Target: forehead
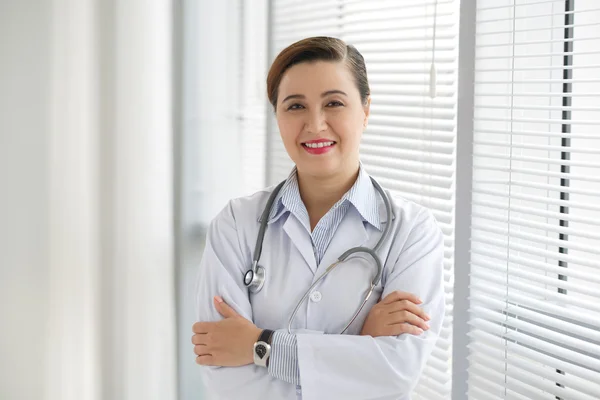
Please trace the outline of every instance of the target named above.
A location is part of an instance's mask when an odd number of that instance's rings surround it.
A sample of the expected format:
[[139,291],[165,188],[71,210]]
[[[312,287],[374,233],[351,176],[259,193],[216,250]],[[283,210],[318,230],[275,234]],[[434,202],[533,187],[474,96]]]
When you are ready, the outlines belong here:
[[320,96],[322,92],[335,89],[342,90],[349,94],[354,89],[358,93],[353,77],[348,67],[345,62],[337,62],[318,61],[314,62],[304,62],[290,67],[284,74],[280,83],[279,91],[280,99],[290,94],[300,94],[309,95],[316,94]]

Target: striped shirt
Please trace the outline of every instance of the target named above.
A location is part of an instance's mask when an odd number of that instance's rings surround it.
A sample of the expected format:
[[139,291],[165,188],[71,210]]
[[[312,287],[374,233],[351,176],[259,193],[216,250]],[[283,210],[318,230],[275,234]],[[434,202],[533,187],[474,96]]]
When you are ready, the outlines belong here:
[[[310,236],[317,265],[320,263],[341,221],[350,207],[354,207],[360,214],[364,223],[368,223],[381,231],[377,193],[372,184],[369,176],[361,164],[357,180],[351,188],[321,219],[311,233],[309,215],[300,195],[296,168],[292,171],[276,198],[269,216],[269,224],[278,219],[284,214],[289,213],[299,220]],[[274,377],[300,386],[300,378],[298,366],[297,343],[295,334],[288,334],[286,330],[275,331],[272,341],[272,351],[269,363],[269,373]]]

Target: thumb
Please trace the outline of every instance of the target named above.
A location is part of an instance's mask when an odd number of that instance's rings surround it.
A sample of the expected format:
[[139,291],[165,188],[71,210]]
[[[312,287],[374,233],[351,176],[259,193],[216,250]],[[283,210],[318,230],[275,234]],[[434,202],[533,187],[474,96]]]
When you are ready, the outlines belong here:
[[224,302],[222,298],[219,296],[215,296],[214,299],[215,305],[217,310],[222,316],[226,318],[230,318],[239,316],[239,315],[234,309]]

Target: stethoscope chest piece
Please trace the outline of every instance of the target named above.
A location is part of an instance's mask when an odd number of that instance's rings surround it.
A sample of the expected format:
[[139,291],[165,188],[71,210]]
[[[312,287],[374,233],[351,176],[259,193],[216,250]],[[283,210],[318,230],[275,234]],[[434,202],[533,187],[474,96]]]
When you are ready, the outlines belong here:
[[250,270],[247,271],[244,276],[244,283],[246,287],[251,291],[249,292],[255,293],[259,292],[263,288],[266,278],[266,270],[255,262]]

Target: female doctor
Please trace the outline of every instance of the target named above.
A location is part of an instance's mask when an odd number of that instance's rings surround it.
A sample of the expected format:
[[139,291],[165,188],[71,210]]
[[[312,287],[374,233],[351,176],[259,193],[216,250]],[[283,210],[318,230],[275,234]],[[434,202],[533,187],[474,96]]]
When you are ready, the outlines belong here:
[[192,342],[210,399],[379,399],[409,399],[439,334],[444,316],[443,265],[443,236],[430,210],[403,199],[393,199],[372,180],[359,161],[359,144],[369,116],[370,93],[364,59],[356,49],[335,38],[317,37],[302,40],[283,50],[274,61],[267,78],[267,92],[276,114],[283,144],[296,166],[282,186],[268,188],[250,196],[232,200],[210,224],[204,254],[200,266],[197,293],[198,322],[194,324]]

